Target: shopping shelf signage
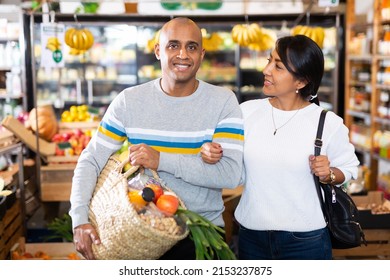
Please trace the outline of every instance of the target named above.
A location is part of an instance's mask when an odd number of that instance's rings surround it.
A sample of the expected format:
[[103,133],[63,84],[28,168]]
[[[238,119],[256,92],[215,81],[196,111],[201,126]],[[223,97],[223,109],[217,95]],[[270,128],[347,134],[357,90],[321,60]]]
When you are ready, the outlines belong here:
[[42,23],[41,26],[41,67],[48,68],[53,68],[64,67],[63,51],[64,49],[64,37],[65,25],[51,22],[49,23]]

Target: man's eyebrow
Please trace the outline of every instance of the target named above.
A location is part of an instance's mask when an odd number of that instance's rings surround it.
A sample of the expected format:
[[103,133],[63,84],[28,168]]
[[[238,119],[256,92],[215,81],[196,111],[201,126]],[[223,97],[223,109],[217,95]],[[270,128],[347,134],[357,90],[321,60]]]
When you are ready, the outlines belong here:
[[[188,45],[192,44],[191,45],[195,44],[195,45],[199,46],[199,43],[195,41],[189,41],[185,43]],[[175,43],[179,44],[181,42],[178,40],[169,40],[168,43]]]

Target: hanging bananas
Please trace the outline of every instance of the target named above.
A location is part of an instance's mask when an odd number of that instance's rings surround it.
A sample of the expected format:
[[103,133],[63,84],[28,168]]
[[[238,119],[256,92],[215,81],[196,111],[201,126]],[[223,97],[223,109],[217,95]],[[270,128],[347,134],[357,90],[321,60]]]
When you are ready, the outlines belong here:
[[162,30],[157,30],[153,37],[154,38],[152,38],[148,40],[146,45],[145,48],[145,52],[148,53],[152,53],[154,50],[155,44],[158,43],[159,39],[160,31]]
[[46,48],[52,51],[53,52],[57,50],[60,50],[61,48],[61,42],[57,39],[59,38],[54,37],[50,37],[50,39],[49,37],[46,44]]
[[207,51],[216,51],[222,46],[224,41],[223,39],[218,33],[214,32],[210,34],[208,33],[206,29],[203,28],[201,29],[202,33],[202,40],[203,48]]
[[260,51],[264,51],[272,48],[275,42],[274,38],[256,23],[250,24],[239,24],[234,26],[232,30],[232,38],[234,42],[243,47],[247,47],[253,50]]
[[92,47],[94,43],[94,38],[91,32],[87,29],[82,29],[70,28],[66,31],[65,36],[65,43],[71,48],[70,53],[72,55],[78,55],[83,53]]
[[323,46],[325,35],[325,30],[321,27],[313,27],[302,25],[297,25],[297,26],[293,28],[291,32],[293,36],[299,34],[304,35],[310,38],[317,43],[320,48],[323,48]]

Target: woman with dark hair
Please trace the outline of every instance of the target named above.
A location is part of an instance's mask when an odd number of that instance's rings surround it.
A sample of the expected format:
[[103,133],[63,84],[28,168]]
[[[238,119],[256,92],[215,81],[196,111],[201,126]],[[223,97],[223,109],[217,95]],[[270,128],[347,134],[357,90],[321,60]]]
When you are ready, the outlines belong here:
[[[314,143],[320,114],[323,109],[319,105],[317,93],[324,71],[324,59],[322,51],[314,41],[303,35],[278,38],[275,48],[269,56],[268,63],[263,71],[264,77],[263,91],[267,98],[247,101],[241,104],[244,118],[244,130],[245,136],[244,153],[243,194],[235,212],[235,217],[240,224],[239,235],[239,259],[332,259],[332,249],[330,240],[316,190],[313,174],[318,175],[321,181],[339,186],[351,179],[357,177],[357,169],[359,162],[355,154],[354,146],[350,143],[348,129],[343,123],[343,119],[332,112],[327,113],[323,135],[323,144],[320,156],[314,157]],[[216,162],[216,148],[211,144],[202,149],[203,160],[210,163]]]

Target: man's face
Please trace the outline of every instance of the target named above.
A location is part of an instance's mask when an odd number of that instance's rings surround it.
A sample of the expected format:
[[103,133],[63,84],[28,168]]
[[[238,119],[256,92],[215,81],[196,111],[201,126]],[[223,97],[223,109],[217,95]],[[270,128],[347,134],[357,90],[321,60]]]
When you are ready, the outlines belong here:
[[159,43],[155,47],[155,53],[157,58],[161,61],[162,77],[174,83],[185,83],[195,78],[204,56],[204,50],[202,46],[202,38],[200,30],[195,25],[185,22],[171,22],[161,33]]

